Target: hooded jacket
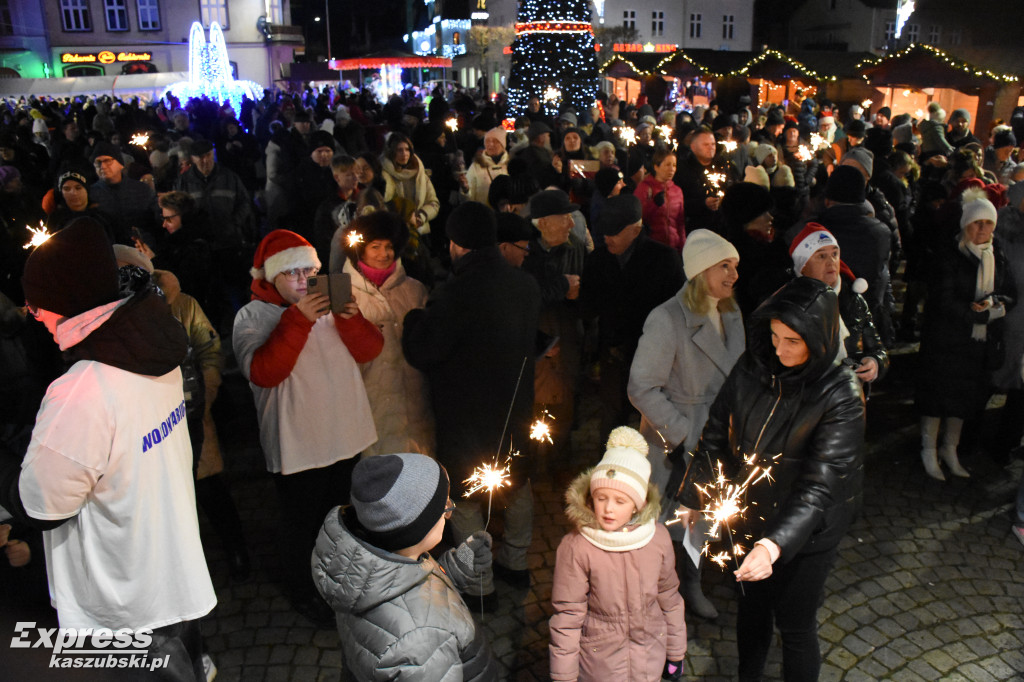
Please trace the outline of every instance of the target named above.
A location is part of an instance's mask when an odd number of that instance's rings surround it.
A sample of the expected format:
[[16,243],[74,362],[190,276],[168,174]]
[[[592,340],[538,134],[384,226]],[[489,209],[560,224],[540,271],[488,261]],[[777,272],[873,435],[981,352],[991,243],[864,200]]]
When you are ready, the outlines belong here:
[[[564,537],[558,547],[551,600],[555,611],[550,622],[550,673],[553,680],[619,680],[633,682],[655,682],[659,680],[666,660],[681,661],[686,651],[686,632],[683,601],[680,594],[673,550],[667,529],[656,521],[660,511],[659,494],[653,485],[648,486],[647,503],[638,513],[635,526],[630,531],[611,533],[600,530],[594,513],[588,502],[592,470],[587,470],[573,482],[566,493],[566,514],[576,529]],[[635,548],[624,550],[617,538],[638,535],[640,540],[629,544]],[[612,549],[602,548],[602,540],[619,545]]]
[[317,589],[335,612],[346,666],[358,680],[421,680],[425,682],[489,681],[497,679],[497,667],[482,632],[478,628],[451,578],[428,553],[414,560],[376,548],[354,536],[358,523],[350,509],[336,508],[329,513],[319,534],[313,556],[313,576]]
[[[798,554],[820,552],[836,547],[860,508],[863,477],[864,403],[859,383],[848,367],[834,364],[839,342],[839,312],[836,294],[821,282],[801,276],[776,293],[755,312],[748,327],[747,347],[713,404],[702,437],[679,492],[679,502],[695,510],[704,506],[695,486],[710,483],[720,461],[728,478],[735,480],[749,472],[743,458],[756,455],[763,466],[771,465],[771,479],[750,486],[745,502],[751,510],[733,528],[733,539],[749,548],[759,538],[771,539],[781,550],[779,561],[786,562]],[[796,367],[782,367],[772,346],[770,322],[776,318],[798,333],[808,346],[810,360]]]

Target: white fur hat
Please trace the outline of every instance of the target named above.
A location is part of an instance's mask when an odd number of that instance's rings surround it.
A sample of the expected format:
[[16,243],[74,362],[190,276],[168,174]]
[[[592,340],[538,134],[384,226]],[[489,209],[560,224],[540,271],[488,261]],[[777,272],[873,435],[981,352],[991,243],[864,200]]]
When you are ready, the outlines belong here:
[[976,220],[990,220],[997,223],[998,217],[996,209],[988,198],[984,189],[971,187],[962,193],[962,204],[963,208],[960,223],[961,230]]
[[629,496],[639,511],[646,503],[651,466],[647,458],[648,446],[645,438],[636,430],[626,426],[621,426],[612,430],[607,441],[605,455],[591,473],[590,489],[592,493],[598,488],[608,488],[622,492]]

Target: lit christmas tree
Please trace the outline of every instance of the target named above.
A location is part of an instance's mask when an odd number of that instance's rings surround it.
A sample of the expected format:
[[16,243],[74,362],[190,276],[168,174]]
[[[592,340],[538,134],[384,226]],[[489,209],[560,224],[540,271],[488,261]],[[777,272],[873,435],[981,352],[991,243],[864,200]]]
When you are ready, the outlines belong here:
[[535,95],[540,98],[546,113],[556,115],[562,104],[571,104],[580,112],[586,111],[593,105],[598,87],[598,67],[589,1],[585,0],[522,0],[515,29],[516,35],[512,48],[508,111],[510,118],[524,114],[530,97]]

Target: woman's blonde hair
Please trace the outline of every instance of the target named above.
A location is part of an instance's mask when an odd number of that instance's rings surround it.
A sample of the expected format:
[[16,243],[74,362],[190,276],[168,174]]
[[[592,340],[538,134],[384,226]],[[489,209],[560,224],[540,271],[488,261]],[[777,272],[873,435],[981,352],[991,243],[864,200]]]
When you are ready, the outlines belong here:
[[[711,300],[709,288],[704,270],[685,283],[682,294],[684,305],[696,314],[704,316],[711,312],[710,302]],[[730,296],[729,298],[719,300],[717,308],[720,313],[731,312],[738,310],[734,297]]]

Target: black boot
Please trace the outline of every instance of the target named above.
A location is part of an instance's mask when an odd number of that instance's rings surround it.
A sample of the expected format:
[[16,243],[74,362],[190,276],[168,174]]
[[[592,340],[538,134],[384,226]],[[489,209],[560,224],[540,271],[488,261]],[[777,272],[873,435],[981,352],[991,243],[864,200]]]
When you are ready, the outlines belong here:
[[680,579],[680,586],[679,591],[684,599],[686,612],[708,620],[715,620],[718,616],[718,611],[712,602],[702,593],[701,584],[701,568],[695,565],[680,543],[673,543],[676,550],[676,569]]

